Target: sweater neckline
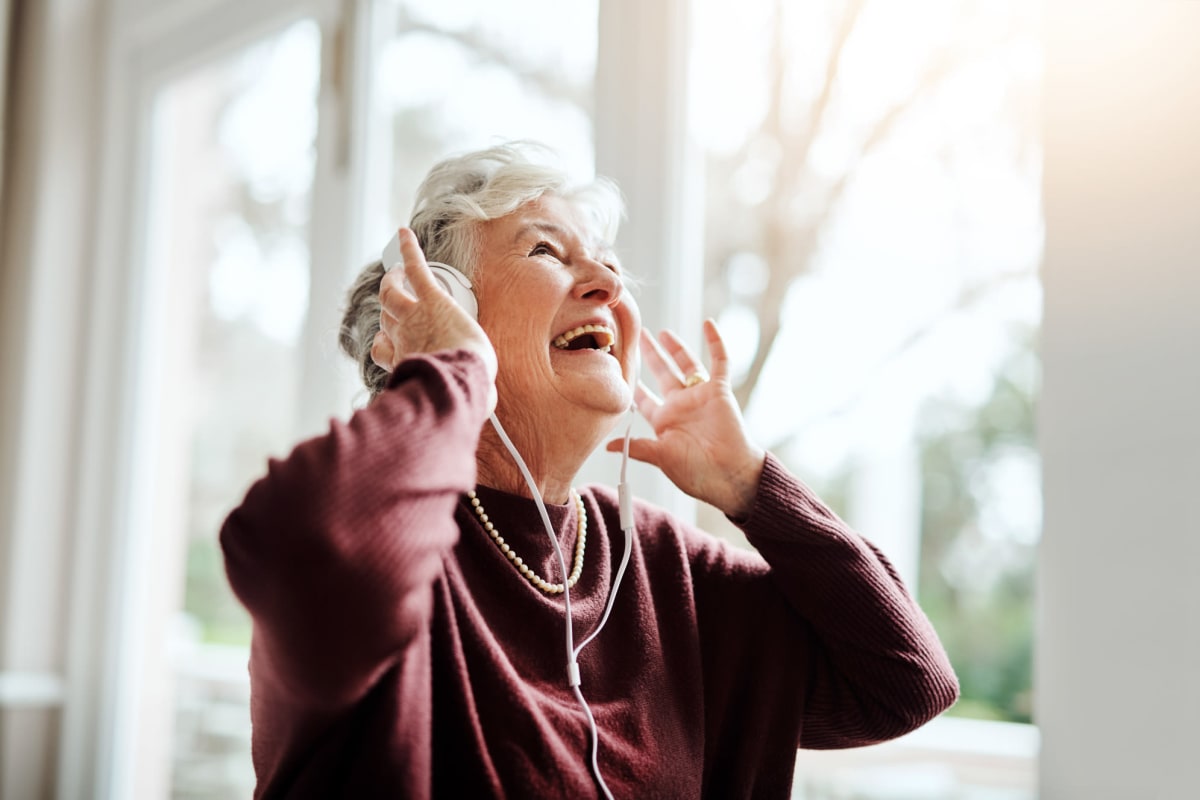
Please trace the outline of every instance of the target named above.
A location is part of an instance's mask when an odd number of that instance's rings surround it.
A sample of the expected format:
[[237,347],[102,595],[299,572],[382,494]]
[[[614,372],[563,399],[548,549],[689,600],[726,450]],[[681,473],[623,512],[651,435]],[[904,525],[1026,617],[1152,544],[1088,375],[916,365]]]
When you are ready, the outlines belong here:
[[[513,542],[531,540],[543,543],[549,548],[537,503],[531,498],[513,494],[480,484],[476,487],[475,492],[490,519],[502,536]],[[573,541],[576,528],[576,514],[574,501],[569,500],[563,504],[546,503],[545,507],[553,527],[561,543],[567,536]],[[463,502],[470,510],[470,503],[464,496]]]

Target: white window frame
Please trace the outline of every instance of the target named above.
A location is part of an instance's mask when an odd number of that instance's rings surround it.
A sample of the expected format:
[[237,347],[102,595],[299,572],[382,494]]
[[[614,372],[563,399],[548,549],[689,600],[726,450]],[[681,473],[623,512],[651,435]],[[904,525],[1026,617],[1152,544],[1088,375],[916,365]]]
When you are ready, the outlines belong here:
[[[155,562],[156,534],[149,527],[144,486],[151,485],[148,434],[156,407],[153,342],[145,333],[163,272],[145,264],[143,222],[147,219],[151,112],[156,93],[183,71],[234,50],[302,18],[315,18],[323,29],[320,132],[311,229],[313,263],[344,263],[346,217],[355,210],[344,198],[353,197],[353,145],[345,139],[352,126],[341,121],[358,96],[344,89],[354,73],[356,36],[342,35],[345,26],[358,22],[359,0],[260,0],[252,5],[238,0],[177,0],[143,9],[127,4],[116,9],[106,32],[100,172],[94,227],[93,293],[89,299],[83,378],[91,399],[85,404],[78,464],[79,505],[73,537],[77,551],[68,614],[66,688],[58,766],[58,795],[64,797],[126,798],[145,793],[137,767],[137,719],[143,703],[140,666],[152,603],[145,602]],[[336,382],[332,375],[322,375],[323,348],[310,334],[329,323],[319,311],[306,323],[304,374],[309,398]],[[313,270],[314,296],[330,295],[328,285],[341,279]],[[300,412],[310,422],[319,398]]]
[[[687,135],[688,104],[687,79],[691,10],[689,0],[663,0],[651,4],[634,0],[600,0],[594,118],[597,173],[614,179],[622,189],[628,210],[616,245],[623,260],[641,282],[637,295],[644,325],[654,331],[669,327],[691,342],[699,342],[702,310],[701,281],[703,236],[703,162],[699,150]],[[633,461],[629,467],[629,483],[635,496],[659,505],[687,522],[695,520],[696,502],[682,493],[659,470]],[[615,485],[617,477],[614,455],[595,455],[585,467],[580,479]],[[640,417],[635,424],[635,435],[651,435]],[[676,87],[664,94],[663,87]]]

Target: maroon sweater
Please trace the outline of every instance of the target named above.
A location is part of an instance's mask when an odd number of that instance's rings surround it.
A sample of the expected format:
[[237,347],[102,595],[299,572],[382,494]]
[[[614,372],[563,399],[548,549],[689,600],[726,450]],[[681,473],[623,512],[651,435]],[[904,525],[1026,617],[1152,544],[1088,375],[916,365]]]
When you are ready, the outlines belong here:
[[[475,451],[485,417],[483,365],[475,357],[460,351],[408,359],[396,369],[387,390],[369,407],[275,461],[225,523],[221,536],[230,582],[255,621],[250,663],[256,798],[595,797],[598,792],[586,763],[589,745],[585,718],[566,682],[562,599],[529,585],[489,539],[462,495],[475,486]],[[646,504],[635,505],[637,530],[630,564],[608,625],[580,656],[582,687],[600,727],[600,770],[617,798],[787,797],[797,748],[839,748],[870,744],[908,732],[948,707],[957,698],[956,678],[930,625],[885,559],[769,456],[754,507],[740,525],[759,553],[734,549]],[[624,546],[615,492],[592,486],[581,492],[589,517],[583,574],[571,595],[577,642],[597,623]],[[504,538],[543,578],[561,579],[534,502],[480,486],[477,494]],[[576,530],[575,509],[569,504],[548,508],[569,562]]]

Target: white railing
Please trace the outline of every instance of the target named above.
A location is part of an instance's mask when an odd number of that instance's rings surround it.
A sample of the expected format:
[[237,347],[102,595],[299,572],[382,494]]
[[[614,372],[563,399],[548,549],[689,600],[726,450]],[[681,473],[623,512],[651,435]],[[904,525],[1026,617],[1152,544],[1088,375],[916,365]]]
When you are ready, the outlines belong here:
[[798,752],[792,800],[1032,800],[1036,799],[1037,761],[1040,739],[1036,726],[1012,723],[941,717],[912,733],[888,743],[854,750]]
[[175,651],[175,713],[172,774],[172,799],[177,800],[216,800],[233,797],[251,797],[255,781],[250,755],[248,648],[205,644],[193,644]]

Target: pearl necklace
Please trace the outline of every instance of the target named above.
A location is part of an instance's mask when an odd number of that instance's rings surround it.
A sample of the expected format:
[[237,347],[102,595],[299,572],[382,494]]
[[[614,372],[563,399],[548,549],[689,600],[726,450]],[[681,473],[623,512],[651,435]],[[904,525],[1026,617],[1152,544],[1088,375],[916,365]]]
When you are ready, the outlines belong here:
[[[495,529],[474,491],[469,491],[467,495],[476,514],[487,532],[499,549],[531,584],[549,594],[558,594],[564,592],[564,583],[551,584],[543,579],[518,556]],[[577,534],[572,571],[566,584],[566,588],[574,588],[582,572],[586,539],[587,518],[584,503],[573,487],[569,492],[577,507]]]

